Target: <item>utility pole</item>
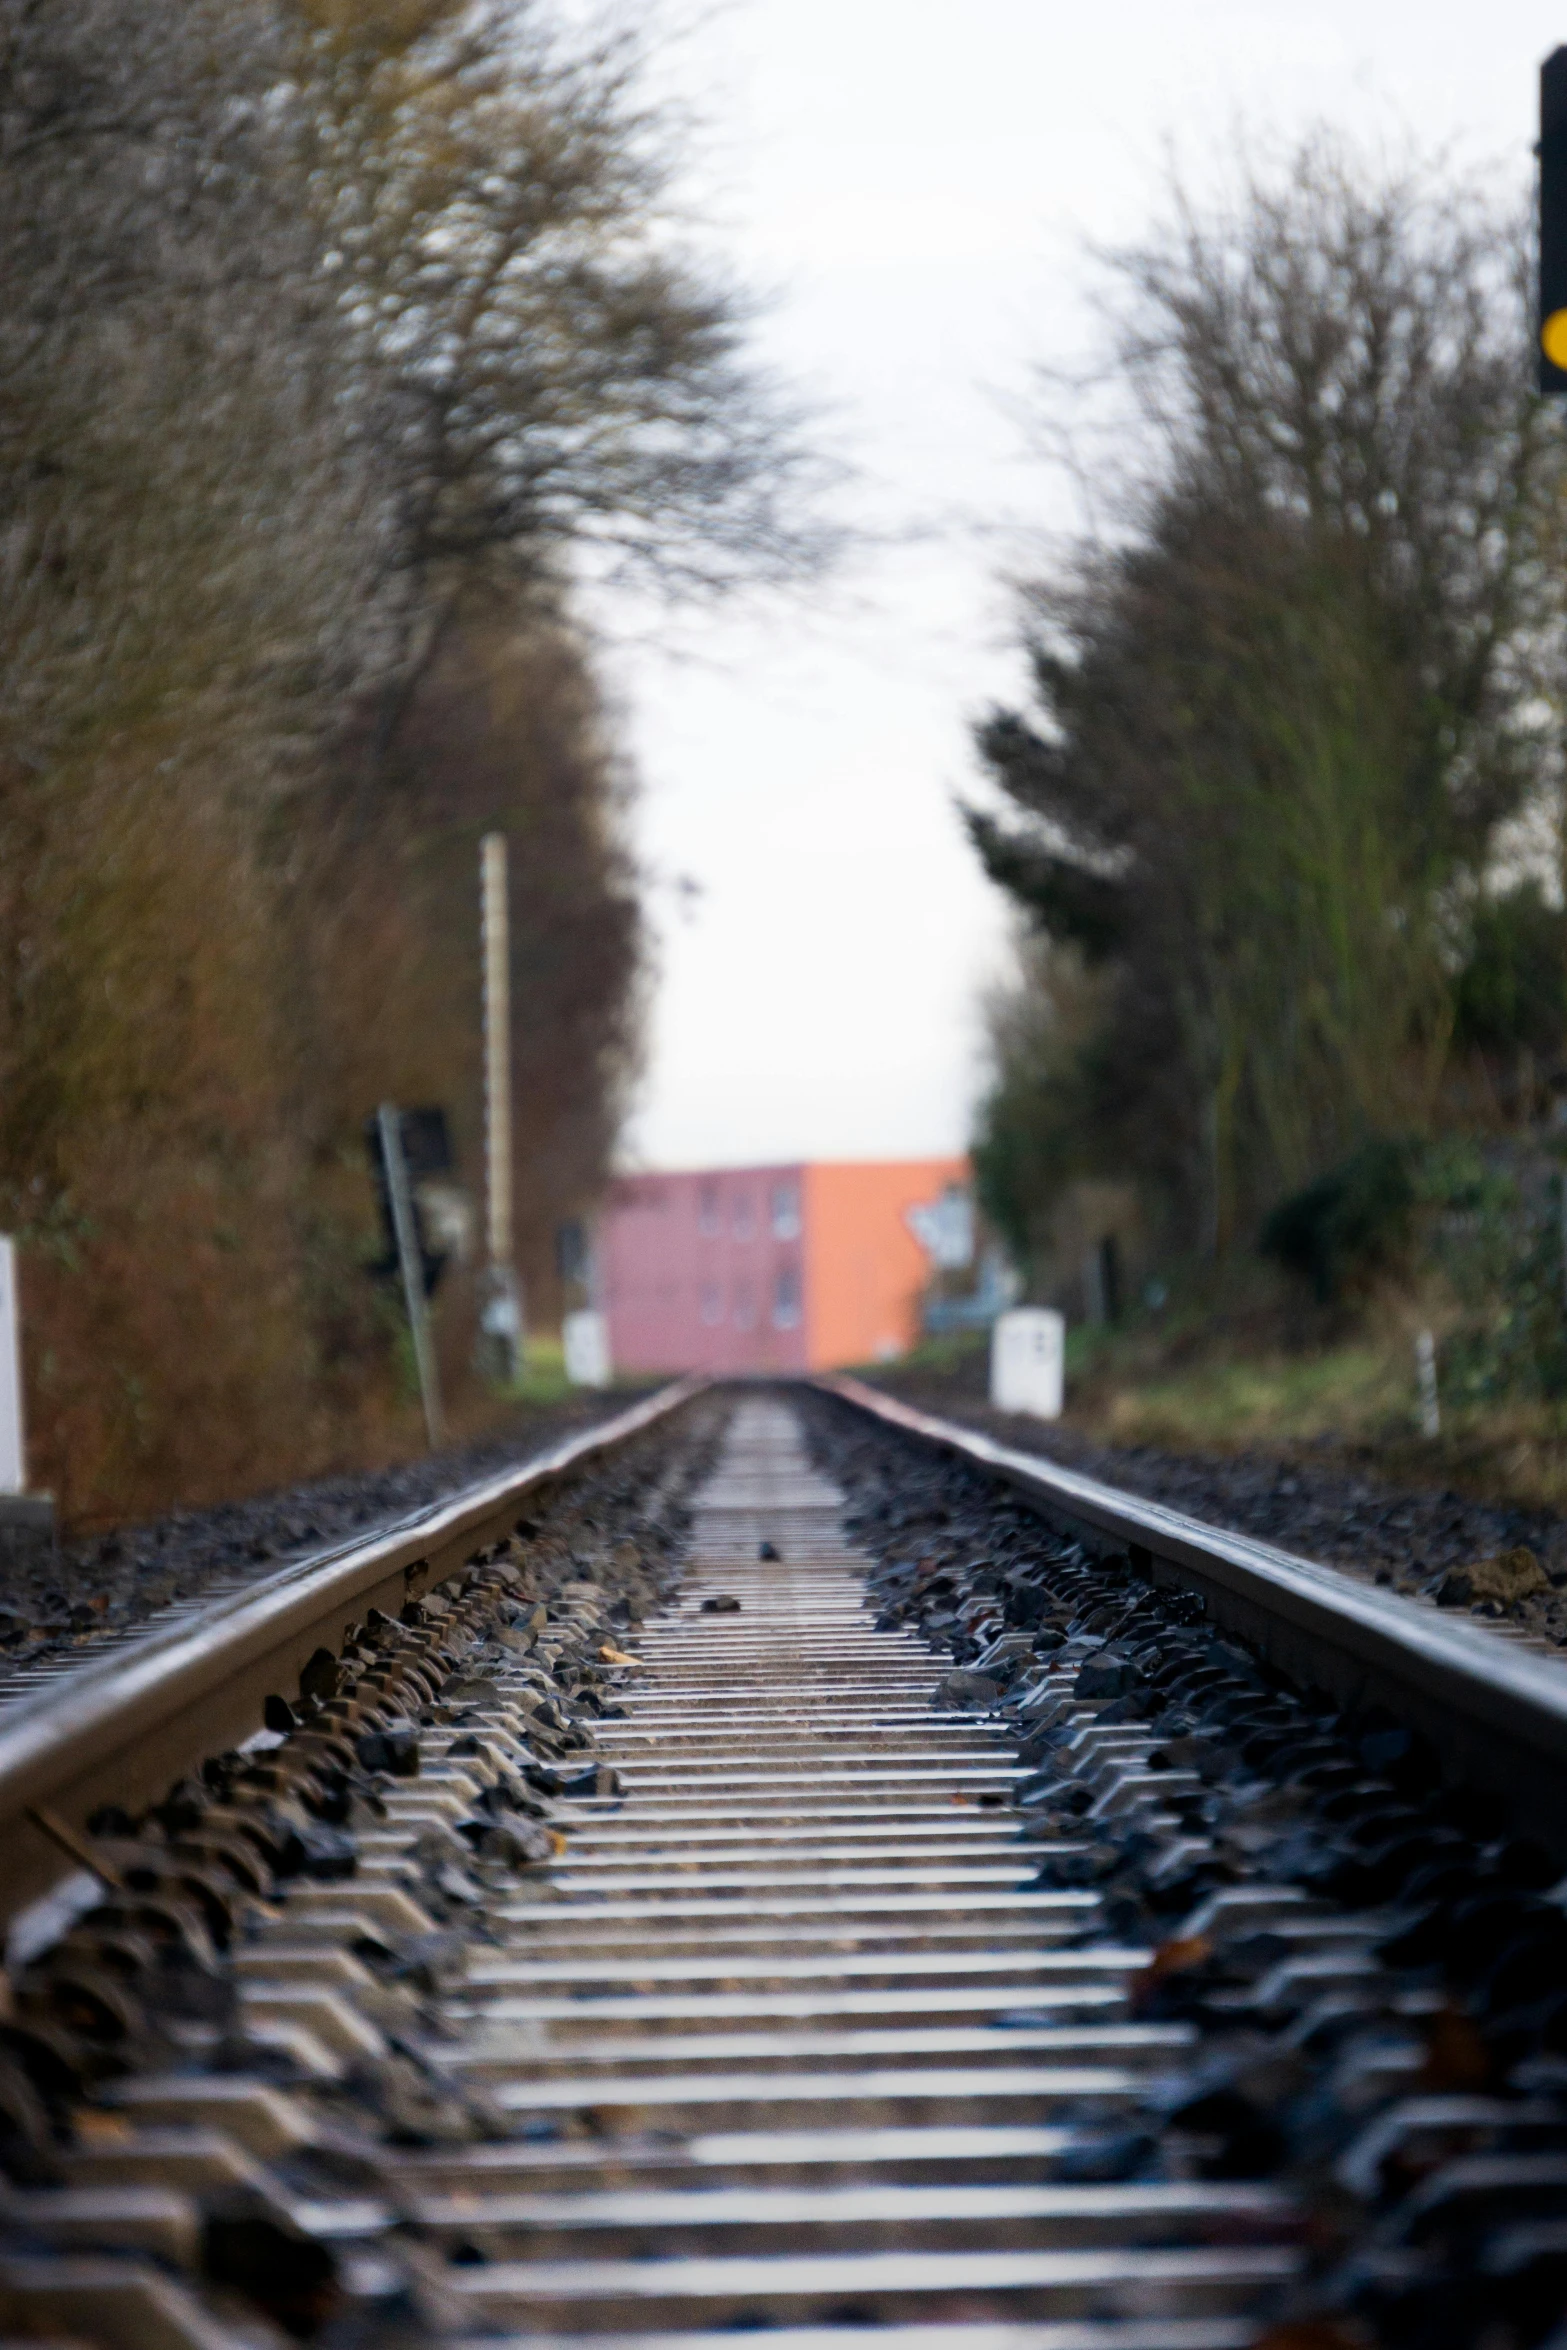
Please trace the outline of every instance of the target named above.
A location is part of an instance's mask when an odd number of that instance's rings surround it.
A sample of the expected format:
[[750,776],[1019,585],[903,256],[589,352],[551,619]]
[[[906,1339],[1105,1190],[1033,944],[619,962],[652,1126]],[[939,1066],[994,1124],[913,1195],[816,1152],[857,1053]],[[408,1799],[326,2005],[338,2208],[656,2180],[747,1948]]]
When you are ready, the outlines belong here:
[[424,1282],[424,1261],[417,1230],[399,1112],[393,1104],[383,1103],[378,1110],[378,1129],[387,1192],[429,1444],[433,1451],[442,1443],[443,1423],[437,1368],[430,1333]]
[[518,1377],[522,1355],[522,1311],[515,1266],[513,1220],[511,1049],[508,869],[507,837],[495,831],[481,841],[481,907],[486,1185],[486,1253],[485,1292],[481,1315],[481,1368],[499,1382],[509,1384]]

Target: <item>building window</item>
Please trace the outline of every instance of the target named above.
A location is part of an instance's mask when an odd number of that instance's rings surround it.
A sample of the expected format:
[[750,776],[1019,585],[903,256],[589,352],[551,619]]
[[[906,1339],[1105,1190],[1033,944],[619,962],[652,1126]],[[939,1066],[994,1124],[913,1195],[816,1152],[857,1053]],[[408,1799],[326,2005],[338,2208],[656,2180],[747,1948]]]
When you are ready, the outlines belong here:
[[733,1233],[736,1240],[744,1242],[753,1239],[755,1228],[755,1213],[754,1200],[750,1194],[744,1193],[736,1198],[733,1211]]
[[701,1236],[707,1238],[718,1237],[720,1230],[720,1198],[718,1185],[713,1182],[704,1182],[699,1186],[698,1201],[698,1231]]
[[786,1262],[778,1266],[775,1276],[773,1313],[772,1317],[775,1328],[790,1329],[798,1326],[801,1318],[801,1286],[798,1264]]
[[703,1284],[701,1292],[701,1318],[704,1324],[711,1327],[720,1324],[723,1319],[723,1302],[721,1289],[717,1283]]
[[748,1331],[755,1326],[755,1307],[749,1283],[742,1282],[736,1285],[734,1309],[734,1323],[739,1330]]
[[773,1235],[778,1240],[791,1240],[799,1238],[801,1226],[798,1188],[793,1182],[785,1182],[773,1187],[771,1199],[771,1219]]

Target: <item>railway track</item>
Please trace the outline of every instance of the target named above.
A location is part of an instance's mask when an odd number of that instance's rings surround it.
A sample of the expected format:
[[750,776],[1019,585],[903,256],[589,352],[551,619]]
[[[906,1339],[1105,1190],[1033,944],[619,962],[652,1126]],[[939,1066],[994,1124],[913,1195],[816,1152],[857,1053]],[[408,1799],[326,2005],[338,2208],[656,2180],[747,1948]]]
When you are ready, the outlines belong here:
[[[1530,2350],[1567,2310],[1567,1923],[1550,1899],[1553,1852],[1492,1815],[1497,1801],[1430,1779],[1425,1723],[1465,1709],[1453,1626],[1435,1657],[1280,1557],[1049,1475],[868,1399],[665,1397],[578,1448],[549,1476],[455,1504],[436,1522],[335,1560],[332,1592],[280,1589],[183,1636],[185,1726],[152,1739],[134,1773],[109,1687],[66,1693],[92,1734],[75,1755],[41,1699],[24,1744],[0,1724],[0,1850],[41,1857],[37,1817],[100,1873],[23,1920],[13,2010],[0,2035],[0,2334],[206,2350],[310,2339],[332,2350],[429,2343],[664,2343],[671,2350],[742,2329],[782,2335],[780,2350],[830,2350],[852,2327],[897,2350]],[[1475,1632],[1467,1649],[1486,1718],[1513,1691],[1508,1750],[1552,1762],[1553,1670]],[[1555,1787],[1523,1791],[1522,1810],[1550,1825]],[[204,1640],[215,1687],[196,1691],[188,1642]]]
[[52,1662],[28,1676],[8,1677],[0,1702],[0,1916],[11,1916],[60,1874],[60,1824],[80,1823],[97,1802],[113,1801],[132,1808],[156,1800],[176,1774],[260,1728],[265,1697],[296,1686],[301,1668],[323,1645],[336,1653],[349,1629],[374,1609],[395,1612],[438,1586],[559,1484],[634,1441],[679,1409],[695,1382],[683,1382],[541,1456],[520,1473],[497,1477],[398,1519],[375,1535],[335,1544],[202,1605],[169,1611],[169,1617],[95,1648],[71,1667]]

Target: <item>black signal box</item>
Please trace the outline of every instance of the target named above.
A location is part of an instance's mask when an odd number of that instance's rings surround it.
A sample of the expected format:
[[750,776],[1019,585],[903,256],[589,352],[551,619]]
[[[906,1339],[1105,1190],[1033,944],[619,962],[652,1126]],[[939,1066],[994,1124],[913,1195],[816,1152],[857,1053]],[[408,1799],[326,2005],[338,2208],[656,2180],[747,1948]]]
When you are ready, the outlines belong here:
[[[454,1170],[454,1156],[445,1109],[431,1106],[401,1111],[397,1116],[405,1168],[412,1195],[410,1202],[426,1297],[434,1293],[448,1264],[448,1250],[432,1243],[419,1190],[421,1183],[449,1176]],[[398,1276],[400,1267],[391,1194],[378,1116],[365,1120],[364,1136],[379,1208],[384,1253],[367,1268],[374,1278],[390,1281]]]
[[1543,62],[1540,78],[1539,198],[1539,295],[1537,328],[1540,390],[1547,394],[1567,394],[1567,47],[1559,47]]

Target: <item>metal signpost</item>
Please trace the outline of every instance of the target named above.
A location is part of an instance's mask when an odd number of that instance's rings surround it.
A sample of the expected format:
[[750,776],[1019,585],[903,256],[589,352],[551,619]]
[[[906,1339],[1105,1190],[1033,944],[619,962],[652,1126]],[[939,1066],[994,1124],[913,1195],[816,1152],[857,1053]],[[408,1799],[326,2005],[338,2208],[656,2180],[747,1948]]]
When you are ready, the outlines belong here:
[[429,1443],[433,1450],[442,1442],[443,1427],[437,1368],[430,1332],[424,1281],[424,1265],[416,1225],[399,1113],[393,1104],[383,1103],[378,1110],[379,1138],[404,1295]]

